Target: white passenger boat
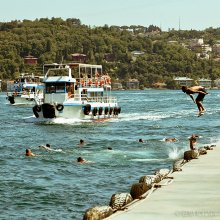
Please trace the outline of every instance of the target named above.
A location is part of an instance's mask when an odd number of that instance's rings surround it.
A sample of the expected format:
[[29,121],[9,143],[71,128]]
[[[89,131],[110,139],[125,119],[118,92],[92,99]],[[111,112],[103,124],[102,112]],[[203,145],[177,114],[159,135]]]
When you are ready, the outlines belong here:
[[44,69],[46,73],[43,81],[44,83],[44,103],[35,105],[32,110],[36,118],[53,118],[82,119],[94,119],[116,117],[120,113],[121,109],[118,105],[116,98],[111,96],[111,78],[107,75],[103,74],[101,65],[97,65],[78,63],[72,63],[68,64],[45,64]]
[[43,90],[42,77],[31,75],[26,74],[22,74],[19,78],[12,82],[7,82],[7,98],[10,104],[27,105],[35,105],[37,100],[37,103],[42,103],[43,101]]

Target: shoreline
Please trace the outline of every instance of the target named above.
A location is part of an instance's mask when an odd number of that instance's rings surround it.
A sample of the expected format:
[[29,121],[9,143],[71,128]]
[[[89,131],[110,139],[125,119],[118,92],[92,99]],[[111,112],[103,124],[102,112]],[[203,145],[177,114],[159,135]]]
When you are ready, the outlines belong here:
[[173,177],[172,183],[162,186],[151,193],[150,195],[143,199],[127,205],[124,211],[119,210],[107,218],[109,220],[131,220],[136,219],[140,220],[153,219],[155,220],[164,219],[174,220],[179,219],[220,219],[220,188],[219,184],[220,180],[220,142],[218,142],[212,150],[208,150],[206,155],[200,155],[198,159],[193,159],[182,166],[182,171],[172,173],[168,176]]

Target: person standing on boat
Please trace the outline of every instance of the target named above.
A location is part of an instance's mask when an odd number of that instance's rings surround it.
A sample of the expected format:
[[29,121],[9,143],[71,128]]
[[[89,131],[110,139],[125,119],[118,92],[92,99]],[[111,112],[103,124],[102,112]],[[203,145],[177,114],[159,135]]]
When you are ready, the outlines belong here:
[[[194,86],[192,87],[182,86],[182,91],[188,95],[190,96],[194,103],[196,103],[199,110],[199,112],[198,116],[201,116],[206,111],[204,107],[203,106],[202,102],[206,94],[207,96],[208,92],[206,92],[205,88],[201,86]],[[194,95],[191,95],[196,93],[198,93],[198,95],[195,100],[193,96]]]

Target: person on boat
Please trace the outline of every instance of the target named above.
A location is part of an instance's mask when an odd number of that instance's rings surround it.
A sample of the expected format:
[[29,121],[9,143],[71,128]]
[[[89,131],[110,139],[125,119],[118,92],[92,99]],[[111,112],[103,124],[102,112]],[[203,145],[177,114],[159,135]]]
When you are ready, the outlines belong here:
[[32,153],[31,149],[26,149],[25,157],[26,156],[37,156],[33,153]]
[[[203,106],[202,102],[204,98],[208,93],[205,89],[204,87],[200,86],[186,87],[188,86],[182,86],[182,91],[188,95],[190,96],[194,103],[196,103],[199,110],[199,112],[198,116],[201,116],[206,111],[204,107]],[[195,100],[192,94],[196,94],[194,93],[198,93],[198,95],[196,99]]]

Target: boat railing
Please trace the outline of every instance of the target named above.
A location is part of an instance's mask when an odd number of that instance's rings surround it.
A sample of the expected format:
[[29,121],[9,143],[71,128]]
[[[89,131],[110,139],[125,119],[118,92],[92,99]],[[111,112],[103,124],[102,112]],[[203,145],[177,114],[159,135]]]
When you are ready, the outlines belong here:
[[110,87],[111,83],[111,79],[110,78],[106,79],[104,79],[100,77],[96,78],[78,78],[75,80],[79,83],[76,83],[80,86],[78,87],[87,87],[94,88],[103,87],[105,85],[109,85]]
[[13,97],[25,95],[31,96],[34,96],[38,93],[34,92],[22,91],[20,92],[14,91],[12,92],[7,92],[7,96],[15,96]]
[[70,94],[72,95],[68,96],[67,100],[70,99],[74,99],[74,101],[81,101],[94,102],[109,103],[117,103],[117,99],[115,97],[111,96],[96,96],[90,97],[86,94],[80,94],[82,95],[74,94]]

